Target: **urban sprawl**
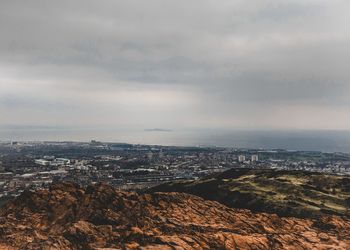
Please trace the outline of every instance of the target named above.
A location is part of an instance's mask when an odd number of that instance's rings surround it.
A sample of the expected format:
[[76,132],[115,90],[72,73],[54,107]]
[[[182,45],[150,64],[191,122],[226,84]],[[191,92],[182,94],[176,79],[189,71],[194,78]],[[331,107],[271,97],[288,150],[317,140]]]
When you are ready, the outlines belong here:
[[350,174],[350,154],[300,151],[286,150],[240,149],[213,147],[185,147],[138,145],[119,143],[104,143],[93,140],[89,143],[79,142],[0,142],[0,201],[17,196],[25,190],[46,189],[54,182],[68,181],[84,186],[94,183],[103,182],[111,185],[121,190],[135,190],[149,187],[174,180],[196,179],[232,168],[251,168],[262,169],[269,168],[285,170],[297,170],[323,172],[344,175]]

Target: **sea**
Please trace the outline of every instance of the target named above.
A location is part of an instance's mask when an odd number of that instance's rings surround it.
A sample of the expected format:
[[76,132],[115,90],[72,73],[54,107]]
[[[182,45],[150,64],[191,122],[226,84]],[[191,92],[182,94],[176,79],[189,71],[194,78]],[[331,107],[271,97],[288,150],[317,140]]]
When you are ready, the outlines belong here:
[[167,129],[151,128],[141,129],[89,128],[66,128],[44,127],[18,127],[10,128],[0,128],[0,141],[79,141],[86,142],[92,140],[96,140],[106,142],[113,142],[154,145],[183,146],[202,146],[239,148],[254,149],[278,149],[327,152],[337,152],[350,153],[350,131],[318,130],[263,130],[227,129],[223,130],[215,129]]

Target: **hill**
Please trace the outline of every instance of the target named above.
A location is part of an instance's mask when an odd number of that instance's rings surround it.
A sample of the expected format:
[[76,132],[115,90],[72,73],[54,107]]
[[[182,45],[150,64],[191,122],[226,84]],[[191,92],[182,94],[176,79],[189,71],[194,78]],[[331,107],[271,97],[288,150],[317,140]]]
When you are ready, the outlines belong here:
[[84,188],[68,183],[54,185],[48,190],[41,190],[34,192],[25,191],[21,196],[3,206],[0,210],[0,249],[118,249],[255,249],[346,249],[350,244],[349,232],[350,228],[350,223],[349,219],[333,216],[322,216],[318,220],[291,218],[282,218],[276,215],[263,213],[254,213],[244,209],[233,209],[214,201],[208,201],[193,195],[182,193],[162,193],[140,194],[129,192],[120,192],[107,185],[95,185]]
[[282,171],[267,169],[262,170],[246,169],[231,169],[223,173],[198,180],[190,181],[181,181],[163,184],[152,189],[148,192],[183,192],[193,194],[209,200],[214,200],[233,208],[245,208],[257,212],[275,213],[281,216],[291,216],[305,218],[316,218],[321,215],[328,214],[343,216],[350,216],[350,177],[298,171]]

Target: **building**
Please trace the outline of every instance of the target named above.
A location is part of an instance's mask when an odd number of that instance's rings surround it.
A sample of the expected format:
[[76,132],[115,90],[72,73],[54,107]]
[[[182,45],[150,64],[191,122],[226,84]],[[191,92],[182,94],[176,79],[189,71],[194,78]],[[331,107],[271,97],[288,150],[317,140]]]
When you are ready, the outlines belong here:
[[48,166],[50,163],[50,161],[42,159],[36,159],[35,162],[36,164],[44,166]]
[[50,165],[53,166],[65,166],[70,164],[72,162],[68,159],[64,158],[57,158],[53,161],[50,161]]
[[153,153],[151,151],[147,153],[147,156],[148,160],[152,160],[153,158]]
[[245,162],[246,159],[244,155],[239,155],[238,158],[238,162],[242,163]]
[[43,159],[51,161],[55,159],[55,156],[49,156],[47,155],[43,157]]
[[66,158],[56,158],[55,160],[55,164],[58,165],[65,165],[70,164],[70,160]]
[[251,162],[255,162],[259,161],[258,155],[252,155],[251,158]]

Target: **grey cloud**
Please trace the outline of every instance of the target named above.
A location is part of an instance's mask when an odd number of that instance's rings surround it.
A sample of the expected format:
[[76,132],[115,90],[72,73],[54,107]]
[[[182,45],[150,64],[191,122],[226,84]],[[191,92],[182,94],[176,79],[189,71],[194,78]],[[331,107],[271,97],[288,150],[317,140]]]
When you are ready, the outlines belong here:
[[[333,108],[350,109],[347,97],[350,91],[348,66],[350,34],[348,24],[350,20],[346,11],[350,6],[348,1],[291,0],[245,1],[188,1],[61,1],[57,2],[4,0],[0,4],[0,92],[0,111],[9,107],[13,110],[22,106],[35,110],[39,105],[65,111],[73,121],[79,120],[79,115],[91,112],[102,120],[106,120],[109,114],[117,113],[121,117],[110,122],[117,125],[123,120],[146,127],[164,126],[184,123],[190,126],[202,126],[208,117],[215,116],[218,122],[229,120],[235,126],[234,118],[242,116],[247,124],[255,123],[254,110],[263,106],[271,110],[278,106],[289,108],[301,105],[314,109]],[[149,92],[167,94],[172,91],[185,99],[174,101],[167,98],[158,101],[156,109],[146,109],[146,104],[157,98]],[[113,107],[105,108],[108,99],[116,99]],[[251,117],[246,117],[245,107],[250,107]],[[87,116],[82,116],[81,121],[86,122]],[[344,121],[345,126],[350,125],[350,121]],[[180,103],[187,103],[185,109]],[[276,121],[271,119],[268,123],[272,124]],[[13,96],[9,100],[3,96]],[[140,96],[140,104],[135,96]],[[96,98],[91,97],[96,92]]]
[[44,110],[48,110],[53,111],[51,110],[73,109],[72,105],[69,105],[69,106],[62,102],[58,101],[52,101],[47,99],[43,99],[27,97],[22,97],[11,95],[0,95],[0,105],[8,109],[27,108],[32,108]]
[[172,130],[170,129],[154,128],[150,129],[146,129],[143,131],[150,132],[172,132]]

